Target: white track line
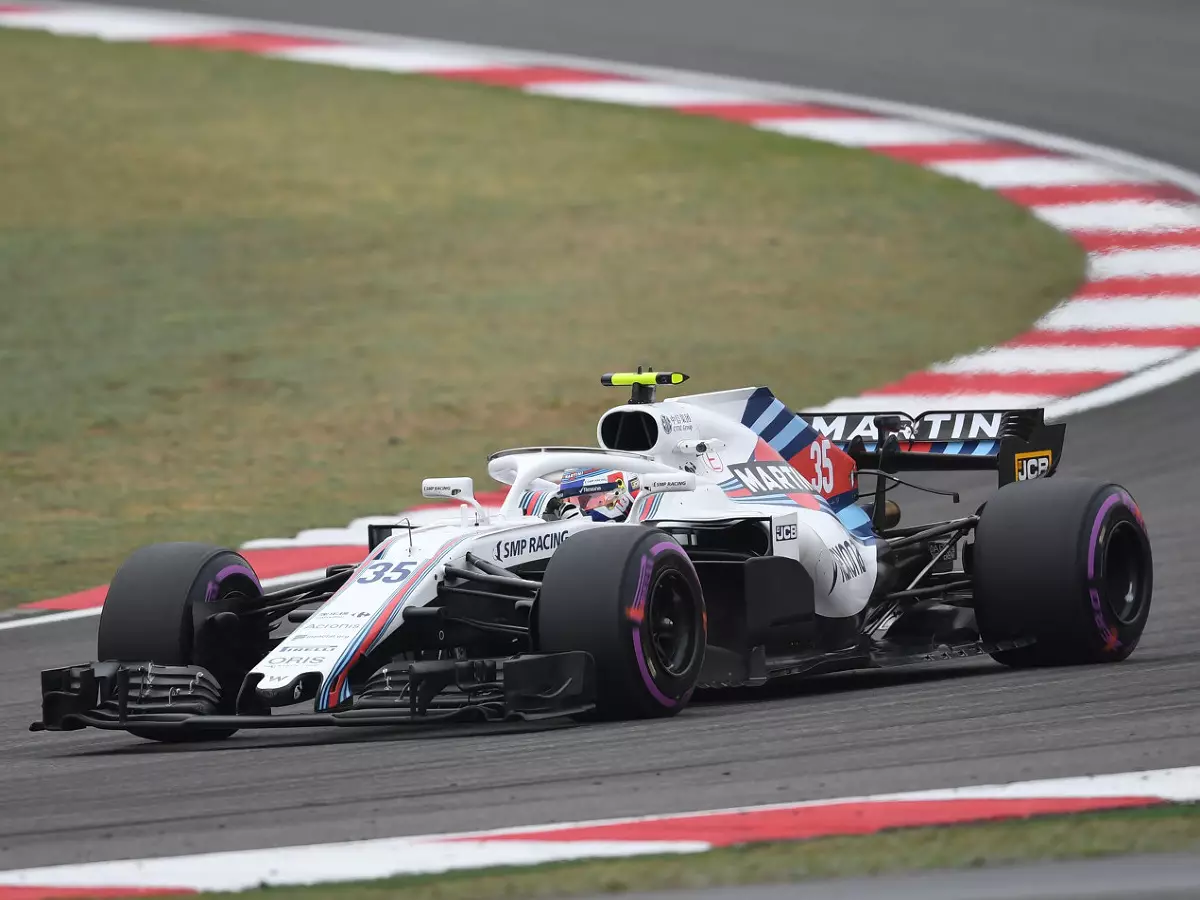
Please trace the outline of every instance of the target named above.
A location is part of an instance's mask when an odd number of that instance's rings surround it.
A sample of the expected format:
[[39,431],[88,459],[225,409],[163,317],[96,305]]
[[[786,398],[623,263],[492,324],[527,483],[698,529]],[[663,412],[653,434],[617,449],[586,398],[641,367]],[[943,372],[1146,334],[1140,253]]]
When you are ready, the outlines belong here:
[[1164,387],[1194,375],[1200,372],[1200,349],[1174,359],[1163,364],[1134,374],[1122,380],[1087,393],[1057,400],[1046,406],[1047,417],[1063,417],[1073,415],[1089,410],[1122,402]]
[[101,607],[90,608],[41,614],[32,612],[20,618],[0,620],[0,631],[10,630],[27,627],[53,624],[98,616],[101,611]]
[[367,880],[406,875],[439,874],[450,871],[498,866],[530,865],[598,858],[626,858],[639,855],[706,852],[712,848],[708,842],[628,841],[460,841],[439,844],[428,838],[389,838],[350,843],[316,844],[304,846],[62,866],[0,872],[0,885],[76,888],[181,888],[191,891],[237,891],[261,886],[307,885],[352,880]]

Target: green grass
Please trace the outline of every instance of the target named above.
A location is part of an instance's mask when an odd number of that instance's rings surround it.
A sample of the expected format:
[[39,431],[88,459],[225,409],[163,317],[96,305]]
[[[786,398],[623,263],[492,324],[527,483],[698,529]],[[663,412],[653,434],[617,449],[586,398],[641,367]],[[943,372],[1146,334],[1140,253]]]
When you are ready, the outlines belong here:
[[510,444],[592,440],[596,415],[620,397],[597,386],[599,373],[644,362],[689,371],[696,391],[765,383],[797,406],[869,387],[934,361],[1014,334],[1072,289],[1082,274],[1082,255],[1069,241],[998,197],[883,158],[751,131],[742,126],[658,112],[529,98],[497,89],[200,52],[0,32],[0,541],[0,606],[103,583],[128,551],[146,542],[189,538],[231,543],[398,509],[417,497],[423,475],[483,474],[484,453]]
[[825,838],[798,842],[747,845],[705,853],[555,864],[524,868],[500,868],[312,887],[275,887],[248,891],[234,896],[270,900],[302,900],[330,896],[343,900],[523,900],[588,895],[802,881],[807,879],[870,875],[919,870],[975,867],[1135,853],[1200,851],[1200,807],[1168,806],[1140,810],[1039,818],[949,827],[901,829],[865,836]]

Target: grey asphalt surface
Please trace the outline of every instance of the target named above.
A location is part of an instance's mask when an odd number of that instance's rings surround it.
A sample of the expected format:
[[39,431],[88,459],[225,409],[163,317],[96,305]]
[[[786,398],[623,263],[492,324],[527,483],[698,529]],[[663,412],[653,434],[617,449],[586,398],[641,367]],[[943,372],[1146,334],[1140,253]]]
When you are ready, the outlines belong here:
[[[1121,482],[1139,499],[1152,532],[1157,564],[1154,608],[1143,644],[1127,664],[1101,668],[1011,672],[987,662],[828,677],[787,695],[764,695],[739,705],[698,705],[674,720],[521,733],[427,736],[320,734],[245,736],[202,749],[161,747],[101,733],[38,735],[23,730],[37,712],[38,670],[92,657],[95,620],[0,632],[0,868],[503,826],[1200,763],[1200,702],[1195,649],[1200,633],[1196,539],[1200,487],[1194,474],[1198,379],[1144,397],[1071,420],[1064,467]],[[663,0],[341,0],[337,5],[295,0],[173,0],[182,8],[586,54],[876,94],[1039,127],[1200,168],[1200,7],[1187,1],[1081,2],[1077,0]],[[905,507],[911,522],[938,509],[921,500]],[[982,493],[974,489],[962,504],[968,510]]]

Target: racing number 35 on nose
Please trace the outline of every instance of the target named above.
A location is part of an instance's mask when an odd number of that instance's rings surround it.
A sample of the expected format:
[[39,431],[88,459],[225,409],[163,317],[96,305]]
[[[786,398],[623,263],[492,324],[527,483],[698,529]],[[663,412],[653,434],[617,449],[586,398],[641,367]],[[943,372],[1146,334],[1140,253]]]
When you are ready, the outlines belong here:
[[[659,389],[681,385],[687,375],[639,370],[602,376],[602,385],[630,389],[629,400],[600,416],[594,446],[530,446],[491,454],[487,473],[509,489],[500,510],[483,509],[469,477],[427,478],[422,495],[448,501],[446,518],[430,525],[383,521],[370,527],[367,555],[359,564],[331,567],[321,579],[265,592],[252,566],[235,551],[197,543],[152,544],[133,553],[112,579],[99,624],[96,661],[42,672],[42,730],[114,729],[161,741],[218,739],[242,728],[387,725],[573,718],[647,718],[677,715],[694,695],[841,670],[987,655],[1011,667],[1122,661],[1135,649],[1149,614],[1153,578],[1151,550],[1143,515],[1127,490],[1106,481],[1059,475],[1065,424],[1047,424],[1041,409],[855,413],[795,413],[763,386],[658,399]],[[964,470],[993,471],[999,488],[975,513],[905,525],[889,488]]]

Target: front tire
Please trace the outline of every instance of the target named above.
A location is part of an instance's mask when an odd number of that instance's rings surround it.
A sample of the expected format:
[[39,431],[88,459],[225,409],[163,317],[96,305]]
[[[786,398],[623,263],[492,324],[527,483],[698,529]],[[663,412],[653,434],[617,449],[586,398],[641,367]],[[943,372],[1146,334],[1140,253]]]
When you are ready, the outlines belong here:
[[1149,615],[1153,583],[1152,553],[1142,514],[1132,497],[1120,486],[1089,479],[1053,478],[1006,484],[984,507],[976,532],[973,552],[976,614],[982,638],[986,643],[1034,637],[1033,645],[993,652],[994,659],[1013,667],[1114,662],[1127,658],[1138,644]]
[[590,529],[571,536],[556,550],[545,573],[535,612],[538,644],[542,652],[587,651],[595,661],[596,713],[606,719],[665,717],[675,715],[687,705],[700,675],[706,643],[706,617],[702,590],[692,563],[678,543],[662,531],[641,526],[611,525]]
[[[165,543],[139,548],[120,566],[109,588],[98,625],[97,656],[98,661],[149,662],[165,666],[202,666],[221,683],[221,713],[232,714],[243,677],[267,650],[266,625],[253,630],[239,624],[232,635],[228,629],[214,630],[214,618],[229,609],[234,599],[261,597],[260,583],[250,564],[234,551],[199,543]],[[232,735],[236,730],[188,730],[143,726],[128,729],[135,736],[166,742],[218,740]]]

